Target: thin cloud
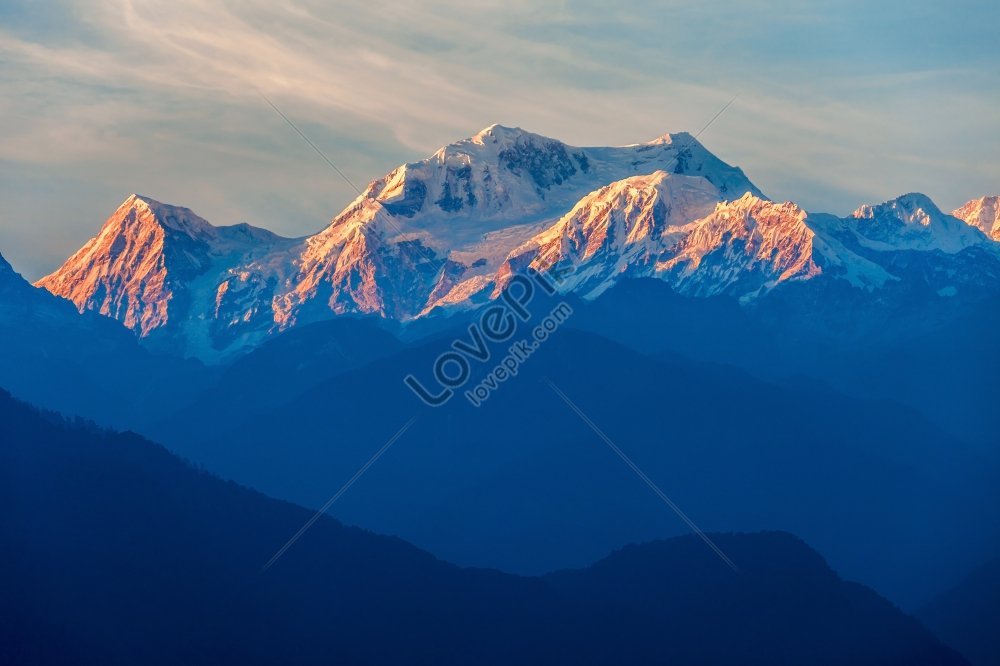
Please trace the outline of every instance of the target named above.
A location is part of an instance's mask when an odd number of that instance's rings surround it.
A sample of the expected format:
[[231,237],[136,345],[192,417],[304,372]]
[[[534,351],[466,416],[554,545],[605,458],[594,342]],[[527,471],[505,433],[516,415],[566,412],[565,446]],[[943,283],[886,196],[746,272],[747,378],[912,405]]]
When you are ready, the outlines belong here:
[[[135,189],[191,207],[219,225],[245,219],[293,236],[317,230],[354,194],[332,180],[261,102],[257,90],[276,100],[357,182],[365,182],[494,122],[516,125],[579,145],[631,143],[701,126],[734,92],[741,95],[735,108],[702,139],[721,158],[740,164],[766,192],[816,210],[847,211],[889,189],[922,189],[947,207],[995,188],[998,87],[995,48],[963,49],[934,37],[963,27],[971,44],[1000,11],[986,8],[970,22],[971,4],[959,3],[956,15],[911,15],[907,5],[873,7],[854,0],[832,7],[790,0],[762,9],[756,3],[722,0],[715,4],[640,2],[616,7],[588,0],[554,2],[426,0],[399,4],[367,0],[215,3],[190,0],[70,1],[59,30],[0,25],[0,110],[0,162],[31,175],[50,171],[47,180],[90,181],[97,201],[113,200]],[[5,205],[0,250],[8,238],[25,239],[46,219],[68,220],[66,233],[83,242],[110,210],[80,207],[76,202],[32,195],[48,186],[35,177],[0,190]],[[35,277],[64,258],[53,253],[47,266],[25,265],[24,271]],[[930,177],[926,163],[937,155],[946,172]],[[912,39],[904,40],[889,28],[902,20]],[[923,142],[929,134],[945,145],[932,149]]]

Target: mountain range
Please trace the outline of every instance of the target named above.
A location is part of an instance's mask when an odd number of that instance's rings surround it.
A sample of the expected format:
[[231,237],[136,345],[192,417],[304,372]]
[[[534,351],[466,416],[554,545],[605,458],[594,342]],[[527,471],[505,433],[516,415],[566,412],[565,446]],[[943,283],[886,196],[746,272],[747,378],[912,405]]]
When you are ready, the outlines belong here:
[[[1000,462],[992,446],[966,443],[898,403],[854,399],[819,385],[781,385],[762,381],[731,366],[692,361],[676,355],[647,356],[588,332],[567,327],[538,350],[510,384],[478,408],[459,398],[433,410],[423,405],[401,380],[406,371],[424,378],[445,345],[433,338],[353,368],[343,367],[326,377],[259,389],[276,375],[262,374],[245,389],[246,377],[226,379],[144,430],[176,452],[225,477],[306,506],[319,507],[411,417],[417,418],[401,439],[329,512],[343,521],[401,537],[457,564],[536,574],[567,566],[583,566],[616,546],[685,533],[686,528],[549,388],[554,383],[705,529],[749,531],[774,528],[795,533],[820,549],[839,573],[869,585],[906,608],[915,607],[1000,546]],[[577,317],[585,313],[586,302],[574,306]],[[473,371],[474,384],[486,369]]]
[[576,147],[519,129],[494,125],[467,139],[446,146],[427,159],[401,166],[371,184],[323,230],[306,238],[288,239],[245,224],[216,228],[189,210],[135,195],[129,197],[85,246],[37,284],[73,302],[80,311],[93,311],[118,319],[153,348],[214,363],[226,362],[281,331],[345,314],[373,315],[397,323],[473,309],[499,296],[512,274],[528,269],[574,271],[560,288],[593,299],[624,278],[655,277],[690,297],[728,295],[750,304],[786,284],[813,280],[841,282],[876,299],[905,298],[905,294],[928,289],[945,299],[1000,291],[1000,252],[996,197],[971,201],[949,216],[924,195],[908,194],[883,204],[862,206],[849,218],[807,212],[792,203],[771,202],[740,170],[718,159],[690,134],[668,134],[650,142],[622,147]]
[[1000,642],[996,638],[996,618],[1000,617],[1000,559],[995,559],[977,568],[957,585],[934,598],[917,612],[920,619],[940,637],[957,649],[974,664],[984,665],[1000,663]]
[[72,304],[42,289],[33,287],[0,255],[0,386],[33,403],[68,414],[83,415],[101,422],[121,426],[136,426],[139,422],[130,420],[146,411],[146,405],[154,402],[161,409],[175,409],[186,403],[188,393],[204,390],[212,381],[211,373],[200,362],[162,355],[147,349],[133,333],[114,320],[89,311],[79,313]]
[[[692,572],[715,558],[616,456],[599,434],[560,399],[554,385],[700,525],[739,554],[788,563],[819,558],[787,532],[817,548],[837,572],[921,616],[936,633],[978,665],[997,649],[982,617],[995,596],[977,595],[982,574],[961,582],[977,566],[1000,554],[1000,464],[995,407],[1000,398],[1000,260],[996,196],[977,199],[948,214],[915,192],[839,217],[768,199],[740,170],[719,160],[688,133],[618,148],[575,147],[517,129],[494,126],[375,180],[325,228],[308,238],[285,238],[249,225],[214,226],[189,210],[130,195],[93,238],[55,272],[31,286],[0,256],[0,386],[34,405],[145,435],[209,472],[308,508],[320,508],[411,417],[410,428],[329,511],[332,517],[408,541],[353,542],[357,533],[326,518],[315,526],[351,555],[342,559],[303,543],[309,572],[372,612],[356,589],[324,568],[330,557],[348,570],[366,558],[403,567],[376,604],[414,604],[446,627],[489,623],[528,637],[520,612],[528,605],[565,618],[567,598],[580,611],[560,626],[579,635],[610,619],[589,597],[644,626],[652,599],[635,580],[659,581],[664,560]],[[205,549],[189,559],[163,543],[224,532],[207,550],[274,550],[309,514],[191,470],[142,438],[64,422],[3,398],[6,502],[14,508],[10,570],[25,574],[7,599],[50,599],[67,618],[87,614],[85,574],[53,575],[69,558],[108,553],[84,537],[86,530],[126,553],[101,580],[170,600],[166,634],[143,621],[158,615],[124,591],[96,613],[85,634],[68,635],[34,606],[36,642],[106,662],[155,661],[142,644],[127,644],[119,655],[104,654],[98,624],[127,624],[174,662],[194,659],[169,643],[169,631],[194,637],[202,662],[217,656],[207,635],[229,635],[225,609],[245,606],[255,628],[279,621],[260,606],[330,608],[292,574],[262,597],[246,597],[248,578],[228,577]],[[445,406],[429,410],[402,381],[410,375],[430,386],[436,361],[464,340],[517,279],[533,273],[547,274],[553,293],[537,293],[513,334],[523,337],[556,306],[569,306],[570,317],[489,400],[474,408],[459,392]],[[840,588],[822,564],[805,571],[812,600],[836,598],[867,614],[873,628],[902,621]],[[108,533],[101,517],[165,500],[143,487],[192,489],[203,501],[168,494],[159,532],[122,518],[120,538]],[[291,616],[275,636],[361,655],[367,648],[323,633],[305,614]],[[266,528],[267,547],[252,534],[227,532],[211,509],[217,500],[230,507],[224,518],[252,511],[290,516]],[[574,647],[533,634],[496,659],[536,649],[598,655],[633,654],[593,640]],[[422,623],[405,641],[368,656],[390,661],[406,648],[437,656],[446,639]],[[146,540],[192,567],[182,571],[142,550],[133,560],[169,571],[161,578],[127,564],[129,549]],[[696,662],[693,644],[673,636],[674,653],[643,633],[634,648]],[[71,529],[55,507],[80,504],[78,541],[60,545],[57,533]],[[817,663],[822,630],[806,627],[797,662]],[[488,343],[490,363],[474,363],[467,386],[480,382],[511,343]],[[286,658],[276,639],[248,645],[239,658]],[[684,580],[668,577],[650,588],[668,607]],[[428,597],[468,585],[470,592],[433,607]],[[366,636],[375,630],[341,608],[336,616]],[[187,575],[202,582],[216,602],[176,583]],[[742,609],[724,585],[712,577],[697,579]],[[439,564],[417,547],[458,565],[502,569],[503,574]],[[919,654],[952,658],[918,636]],[[793,589],[789,578],[768,578],[774,589]],[[468,644],[495,639],[476,627]],[[856,631],[838,617],[828,632]],[[376,581],[385,567],[372,565],[364,581]],[[50,533],[39,516],[59,514]],[[192,572],[209,569],[223,587]],[[418,591],[410,581],[423,578],[436,582]],[[724,620],[709,612],[691,625]],[[896,645],[874,663],[892,663]],[[774,614],[788,628],[788,606]],[[782,663],[765,649],[761,661]]]
[[322,519],[270,569],[261,567],[311,513],[201,472],[137,435],[114,433],[33,410],[0,391],[0,548],[0,661],[9,664],[203,664],[231,663],[484,664],[619,663],[864,664],[962,665],[968,663],[915,620],[866,587],[840,579],[814,550],[788,533],[719,534],[712,537],[742,565],[738,573],[704,554],[703,543],[690,536],[621,549],[588,567],[529,578],[448,564],[402,541]]

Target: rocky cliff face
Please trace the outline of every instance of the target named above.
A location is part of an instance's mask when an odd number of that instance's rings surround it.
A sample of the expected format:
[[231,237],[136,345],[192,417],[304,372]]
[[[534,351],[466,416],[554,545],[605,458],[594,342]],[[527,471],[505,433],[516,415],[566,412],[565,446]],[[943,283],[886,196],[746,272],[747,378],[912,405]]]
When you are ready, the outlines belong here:
[[55,271],[36,284],[73,302],[80,311],[91,310],[118,320],[142,337],[163,333],[180,342],[182,350],[195,355],[205,347],[205,340],[230,326],[254,321],[261,310],[265,310],[274,277],[259,270],[260,260],[273,262],[275,255],[293,247],[296,242],[245,224],[217,228],[185,208],[163,204],[147,197],[132,195],[106,220],[99,233]]

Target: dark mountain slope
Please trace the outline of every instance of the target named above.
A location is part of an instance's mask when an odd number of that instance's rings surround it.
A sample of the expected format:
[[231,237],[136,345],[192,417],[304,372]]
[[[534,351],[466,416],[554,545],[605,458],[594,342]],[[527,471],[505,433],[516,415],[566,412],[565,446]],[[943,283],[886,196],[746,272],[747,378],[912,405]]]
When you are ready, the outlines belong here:
[[105,424],[134,427],[143,422],[148,411],[173,411],[186,402],[188,391],[197,391],[208,383],[210,374],[200,363],[156,355],[140,347],[134,335],[115,321],[93,313],[79,314],[70,302],[30,285],[0,256],[0,384],[20,397],[38,405],[65,413],[78,414]]
[[0,617],[0,661],[7,664],[101,664],[466,663],[883,664],[964,664],[913,620],[867,589],[840,581],[817,554],[792,536],[775,534],[713,536],[742,568],[735,574],[691,536],[627,549],[585,570],[529,579],[448,565],[396,539],[381,537],[323,518],[272,568],[260,574],[261,563],[310,516],[309,512],[199,472],[136,435],[113,434],[38,413],[0,391]]
[[[748,535],[712,535],[722,549],[748,564],[736,577],[720,576],[721,562],[697,554],[705,546],[692,536],[628,547],[584,570],[553,573],[544,578],[573,607],[572,619],[582,627],[582,633],[601,633],[609,616],[616,618],[616,644],[594,646],[594,660],[613,662],[619,644],[644,645],[656,650],[650,639],[656,632],[653,627],[685,627],[689,639],[671,649],[673,659],[663,663],[702,664],[795,664],[786,652],[805,654],[812,634],[836,627],[852,626],[828,646],[828,653],[815,658],[824,663],[841,664],[863,663],[873,657],[882,663],[925,664],[949,660],[948,654],[918,651],[902,654],[890,644],[916,630],[911,618],[898,614],[888,623],[885,613],[891,606],[868,588],[852,583],[839,583],[836,574],[825,566],[819,554],[803,546],[801,541],[788,533],[763,533]],[[783,624],[781,656],[765,657],[759,638],[768,633],[775,619]],[[779,605],[803,610],[781,619],[757,604],[769,594],[777,595]],[[824,611],[819,617],[807,610],[817,601],[817,589],[827,589],[823,595]],[[713,627],[689,623],[692,617],[712,618]],[[649,576],[651,570],[672,571],[668,576]]]
[[1000,399],[1000,385],[994,379],[1000,370],[1000,346],[994,341],[1000,325],[1000,302],[994,294],[960,298],[939,296],[932,291],[898,294],[893,298],[876,298],[834,282],[818,279],[805,283],[782,285],[752,307],[742,307],[732,298],[689,299],[678,295],[665,283],[654,280],[625,280],[593,302],[576,306],[572,326],[603,335],[648,354],[678,354],[717,363],[732,364],[773,382],[797,384],[804,380],[828,384],[840,392],[864,398],[892,400],[912,407],[939,426],[965,439],[993,442],[998,430],[990,414]]
[[[841,572],[867,583],[903,605],[922,602],[945,576],[969,567],[969,559],[994,548],[999,536],[984,515],[972,525],[969,507],[998,507],[996,459],[962,446],[909,411],[890,403],[862,402],[822,389],[783,389],[729,368],[683,360],[655,361],[593,335],[561,329],[478,409],[460,394],[437,410],[421,404],[402,382],[409,372],[428,382],[434,359],[449,347],[440,340],[367,365],[311,389],[221,435],[198,436],[187,427],[167,444],[230,478],[308,506],[320,506],[414,414],[418,420],[331,511],[342,520],[398,535],[455,562],[532,573],[585,564],[620,544],[682,533],[685,527],[551,390],[544,379],[552,379],[651,477],[706,530],[784,529],[802,535],[826,554]],[[969,547],[958,552],[947,545],[957,539]],[[478,373],[500,360],[501,350]]]
[[143,415],[145,421],[142,431],[154,435],[165,429],[175,429],[185,425],[203,437],[207,431],[225,431],[241,421],[271,409],[292,397],[340,374],[400,351],[404,345],[371,318],[342,317],[337,319],[309,324],[289,330],[268,340],[231,364],[217,371],[217,377],[205,391],[188,393],[189,404],[178,410],[147,409]]
[[917,612],[918,617],[939,636],[957,649],[977,666],[991,666],[1000,663],[1000,569],[1000,558],[981,566],[952,589],[938,596]]

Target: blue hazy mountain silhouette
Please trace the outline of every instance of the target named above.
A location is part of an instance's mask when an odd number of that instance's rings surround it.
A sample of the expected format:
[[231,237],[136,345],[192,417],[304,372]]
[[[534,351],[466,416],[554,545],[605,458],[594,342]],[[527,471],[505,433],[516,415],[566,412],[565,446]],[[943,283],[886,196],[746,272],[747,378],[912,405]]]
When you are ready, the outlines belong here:
[[[727,298],[689,299],[652,280],[626,280],[592,303],[570,298],[575,314],[549,343],[479,411],[458,397],[443,410],[427,410],[401,384],[408,372],[423,375],[475,315],[428,318],[416,326],[391,330],[408,340],[399,343],[378,320],[344,318],[288,331],[228,366],[216,367],[149,354],[118,324],[74,308],[2,270],[0,384],[36,404],[151,434],[194,461],[268,493],[318,507],[413,414],[420,414],[415,426],[335,508],[336,515],[356,524],[399,535],[454,561],[534,572],[588,563],[616,546],[681,533],[684,527],[551,392],[542,378],[556,382],[701,524],[712,529],[787,529],[806,537],[848,576],[873,585],[899,603],[913,608],[999,548],[996,530],[998,464],[991,407],[996,404],[998,352],[991,340],[1000,311],[988,301],[917,297],[890,307],[815,280],[798,291],[791,284],[766,307],[746,308]],[[539,317],[554,302],[539,298],[533,304]]]
[[221,473],[269,493],[309,506],[320,506],[413,414],[417,423],[331,511],[345,521],[401,536],[453,562],[530,573],[583,564],[622,544],[682,533],[687,529],[547,386],[546,378],[556,383],[704,528],[722,530],[788,529],[818,546],[839,570],[908,606],[918,603],[999,543],[1000,531],[988,528],[998,510],[996,455],[958,440],[920,417],[915,411],[889,402],[850,398],[821,386],[786,387],[762,381],[730,366],[691,361],[681,356],[654,359],[588,332],[561,329],[483,406],[475,409],[459,395],[441,409],[427,409],[401,382],[407,372],[428,375],[435,357],[447,348],[448,337],[431,340],[304,390],[260,414],[213,426],[168,418],[156,431],[169,446]]
[[987,666],[1000,663],[1000,636],[997,631],[997,620],[1000,616],[1000,559],[994,559],[976,569],[955,586],[938,595],[918,611],[917,615],[925,624],[977,666]]
[[134,335],[115,321],[91,312],[78,313],[72,304],[28,283],[0,255],[0,385],[32,403],[66,413],[81,415],[99,422],[124,426],[134,426],[144,421],[144,414],[152,411],[177,409],[190,395],[211,386],[213,373],[198,362],[157,355],[140,346]]
[[752,308],[739,305],[735,300],[722,297],[695,299],[682,297],[658,280],[625,280],[596,301],[578,309],[572,325],[606,336],[648,354],[682,355],[705,361],[733,365],[776,383],[822,382],[850,395],[898,402],[916,409],[935,424],[966,439],[990,444],[996,440],[996,423],[991,414],[1000,397],[1000,384],[994,380],[1000,371],[1000,346],[995,343],[996,330],[1000,330],[1000,301],[993,294],[962,301],[922,292],[898,299],[874,299],[864,293],[820,280],[785,286]]
[[841,580],[814,550],[785,533],[712,536],[741,567],[734,573],[692,536],[623,549],[586,569],[533,578],[455,567],[405,543],[322,518],[275,566],[262,573],[261,565],[309,517],[311,512],[201,472],[133,433],[117,434],[33,410],[0,391],[0,537],[5,545],[0,551],[0,659],[8,664],[309,663],[562,663],[605,664],[649,662],[771,664],[964,664],[964,660],[871,590]]

